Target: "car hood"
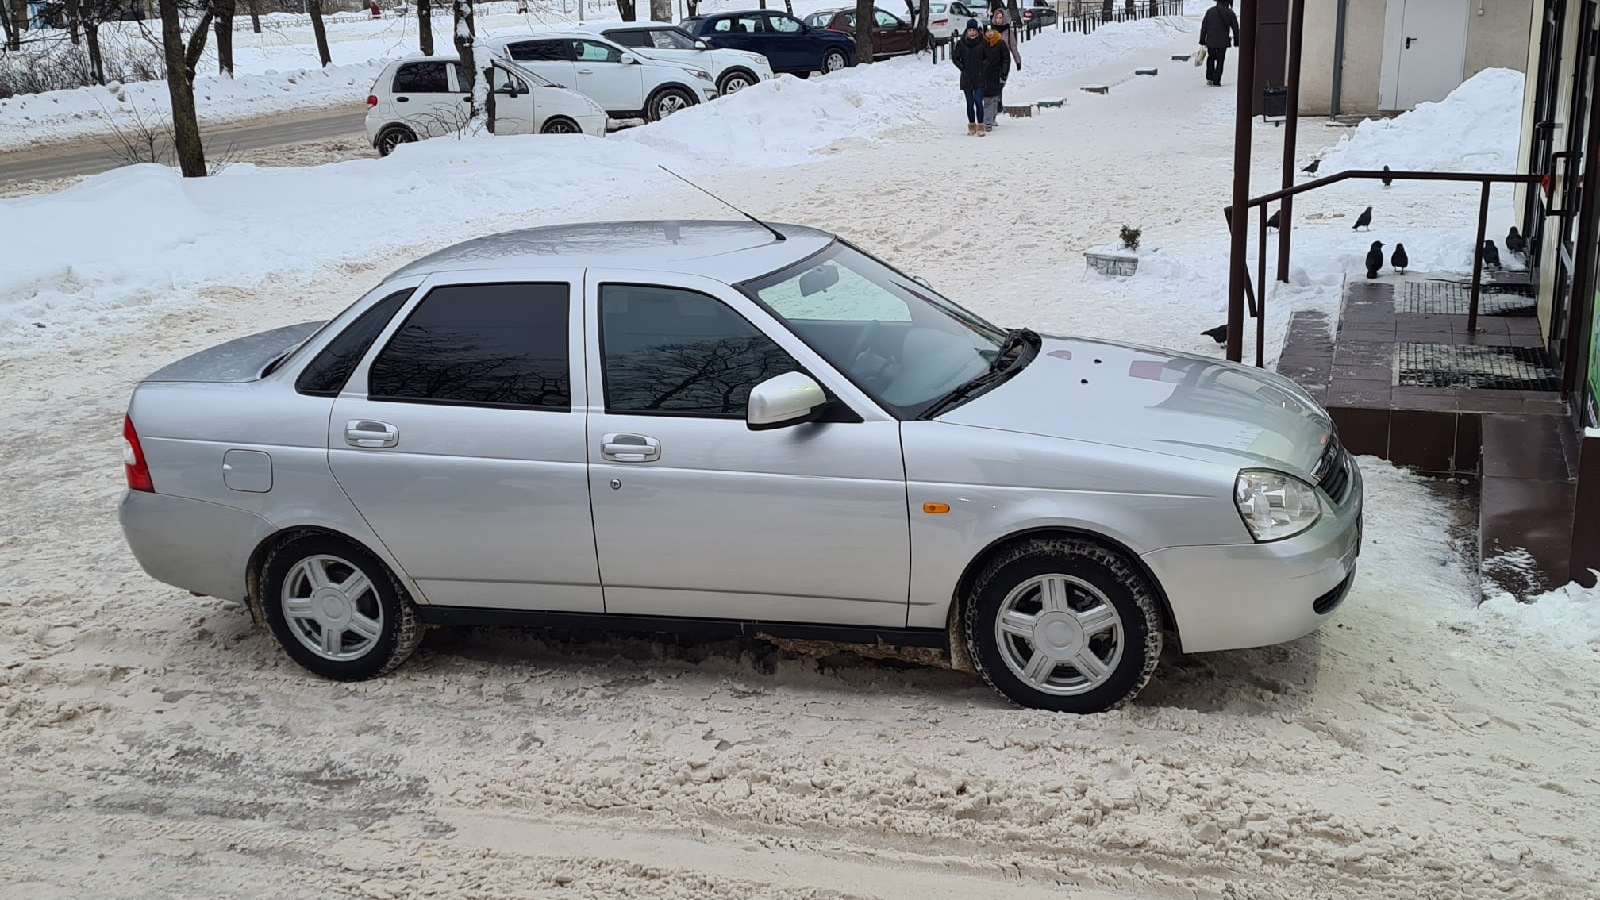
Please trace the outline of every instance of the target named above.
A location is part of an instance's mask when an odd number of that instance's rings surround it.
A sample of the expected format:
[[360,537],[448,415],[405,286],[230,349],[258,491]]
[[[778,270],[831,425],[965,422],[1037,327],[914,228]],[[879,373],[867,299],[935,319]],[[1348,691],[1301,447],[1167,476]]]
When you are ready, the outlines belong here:
[[253,381],[260,378],[266,366],[300,345],[326,323],[317,321],[281,327],[240,338],[206,349],[169,364],[146,378],[145,382],[196,382],[219,383]]
[[1273,373],[1215,359],[1118,343],[1046,336],[1036,357],[1023,370],[994,389],[938,417],[941,422],[1084,441],[1229,465],[1264,465],[1304,475],[1312,471],[1333,431],[1327,414],[1300,387]]

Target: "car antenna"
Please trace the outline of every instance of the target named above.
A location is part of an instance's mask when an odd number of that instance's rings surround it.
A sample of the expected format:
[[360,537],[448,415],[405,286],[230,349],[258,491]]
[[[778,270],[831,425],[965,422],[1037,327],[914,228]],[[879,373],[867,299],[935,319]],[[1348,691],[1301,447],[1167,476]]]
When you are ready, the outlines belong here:
[[777,241],[785,241],[786,237],[775,228],[738,208],[662,165],[658,165],[662,170],[738,213],[769,231]]

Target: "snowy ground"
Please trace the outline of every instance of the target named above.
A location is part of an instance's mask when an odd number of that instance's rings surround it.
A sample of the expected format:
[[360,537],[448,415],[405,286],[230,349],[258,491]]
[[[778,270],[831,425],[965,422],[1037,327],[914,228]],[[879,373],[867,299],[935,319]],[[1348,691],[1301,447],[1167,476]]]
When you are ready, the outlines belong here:
[[[1012,709],[967,676],[837,656],[815,661],[762,646],[442,629],[394,676],[354,686],[317,682],[291,664],[239,609],[152,583],[128,556],[112,512],[121,489],[119,423],[132,383],[169,359],[229,337],[334,313],[400,262],[459,238],[519,226],[598,218],[728,215],[653,168],[670,164],[760,216],[834,229],[910,269],[996,321],[1217,352],[1198,332],[1220,321],[1232,92],[1207,89],[1191,66],[1167,61],[1193,45],[1192,27],[1148,22],[1028,47],[1012,96],[1068,96],[1068,104],[968,140],[950,74],[915,60],[767,88],[613,139],[478,139],[411,144],[393,157],[305,169],[236,169],[191,183],[150,167],[106,173],[58,194],[0,201],[1,454],[17,496],[0,508],[0,561],[10,589],[0,600],[0,754],[0,895],[30,898],[348,897],[1201,898],[1296,900],[1594,897],[1600,793],[1594,598],[1475,608],[1477,587],[1445,527],[1459,509],[1452,491],[1367,458],[1369,516],[1361,574],[1343,611],[1320,633],[1278,648],[1168,659],[1137,703],[1113,714],[1077,719]],[[1333,308],[1340,276],[1373,238],[1430,248],[1421,268],[1460,269],[1476,195],[1368,186],[1306,200],[1295,285],[1268,299],[1274,336],[1296,307]],[[1079,250],[1112,239],[1121,224],[1138,225],[1155,251],[1126,282],[1085,276]],[[1341,154],[1400,154],[1437,141],[1405,122],[1356,134]],[[1441,118],[1496,117],[1516,87],[1492,72]],[[1304,122],[1302,160],[1350,132]],[[1076,91],[1080,84],[1114,82],[1150,62],[1161,75],[1121,82],[1105,98]],[[1348,222],[1368,202],[1376,206],[1374,235],[1351,235]],[[1465,146],[1491,153],[1504,136],[1485,125]],[[1271,166],[1278,131],[1264,127],[1256,165]]]

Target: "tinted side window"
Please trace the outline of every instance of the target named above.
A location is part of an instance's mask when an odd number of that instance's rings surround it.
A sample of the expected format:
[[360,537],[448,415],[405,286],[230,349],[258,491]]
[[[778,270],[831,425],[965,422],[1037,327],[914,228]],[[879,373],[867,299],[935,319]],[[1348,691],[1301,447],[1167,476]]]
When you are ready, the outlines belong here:
[[750,389],[766,379],[801,368],[789,355],[740,315],[712,297],[686,290],[653,286],[603,285],[600,292],[601,350],[607,412],[617,413],[670,414],[734,418],[744,418]]
[[612,30],[604,33],[607,38],[620,45],[632,48],[642,48],[651,46],[650,35],[645,31],[634,31]]
[[353,322],[327,344],[297,377],[295,387],[300,394],[332,397],[337,395],[372,344],[415,290],[408,288],[387,296],[358,315]]
[[393,91],[398,94],[417,93],[449,93],[449,87],[445,64],[441,62],[414,62],[401,65],[394,76]]
[[567,53],[567,42],[558,40],[533,40],[508,44],[506,48],[508,55],[514,60],[539,62],[566,61],[570,58]]
[[438,287],[427,294],[375,360],[368,377],[370,399],[564,410],[571,409],[569,351],[569,286],[565,284],[493,284]]

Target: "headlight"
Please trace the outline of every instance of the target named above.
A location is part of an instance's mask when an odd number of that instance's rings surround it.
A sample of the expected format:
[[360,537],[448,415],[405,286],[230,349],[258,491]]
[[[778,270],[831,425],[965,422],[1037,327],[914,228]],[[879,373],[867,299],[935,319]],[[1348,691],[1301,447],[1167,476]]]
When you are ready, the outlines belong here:
[[1291,537],[1309,529],[1321,518],[1322,506],[1316,489],[1302,480],[1278,471],[1262,469],[1244,469],[1237,476],[1235,488],[1235,503],[1244,522],[1257,542],[1271,542]]
[[713,81],[709,73],[703,70],[697,69],[689,69],[690,74],[699,79],[706,81]]

